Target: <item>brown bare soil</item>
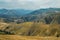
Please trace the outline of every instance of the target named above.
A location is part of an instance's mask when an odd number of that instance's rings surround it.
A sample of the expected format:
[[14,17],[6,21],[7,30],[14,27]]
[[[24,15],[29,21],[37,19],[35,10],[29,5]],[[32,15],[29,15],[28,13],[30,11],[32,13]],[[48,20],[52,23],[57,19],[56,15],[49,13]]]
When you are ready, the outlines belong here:
[[58,37],[45,37],[33,36],[24,36],[12,35],[0,35],[0,40],[60,40],[60,38]]

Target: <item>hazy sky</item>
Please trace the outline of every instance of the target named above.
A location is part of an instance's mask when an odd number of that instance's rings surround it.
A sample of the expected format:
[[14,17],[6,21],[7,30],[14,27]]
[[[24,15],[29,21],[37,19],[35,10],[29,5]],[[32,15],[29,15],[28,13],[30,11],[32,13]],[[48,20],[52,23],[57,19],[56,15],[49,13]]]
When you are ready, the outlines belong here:
[[15,9],[19,8],[22,9],[34,9],[45,8],[50,8],[51,7],[56,8],[54,7],[59,8],[60,8],[60,0],[0,0],[0,8],[4,8]]

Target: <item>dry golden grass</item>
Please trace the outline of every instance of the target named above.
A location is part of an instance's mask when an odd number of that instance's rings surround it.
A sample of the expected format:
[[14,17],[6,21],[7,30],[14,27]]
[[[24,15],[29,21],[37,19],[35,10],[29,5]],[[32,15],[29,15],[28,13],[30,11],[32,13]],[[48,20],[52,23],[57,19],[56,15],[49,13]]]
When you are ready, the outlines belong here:
[[[5,31],[10,32],[16,35],[29,36],[53,36],[58,37],[56,36],[60,37],[60,25],[55,23],[56,24],[47,24],[40,22],[26,22],[18,24],[14,23],[8,23],[10,24],[4,23],[0,23],[0,30],[4,30]],[[4,31],[3,34],[6,34]],[[8,29],[5,28],[8,27]],[[2,25],[2,29],[1,27]],[[2,33],[1,32],[1,34],[2,34]]]
[[0,30],[4,30],[8,25],[9,27],[9,24],[2,22],[0,22]]
[[12,35],[0,35],[0,40],[60,40],[60,38],[54,37],[45,37],[33,36],[24,36]]

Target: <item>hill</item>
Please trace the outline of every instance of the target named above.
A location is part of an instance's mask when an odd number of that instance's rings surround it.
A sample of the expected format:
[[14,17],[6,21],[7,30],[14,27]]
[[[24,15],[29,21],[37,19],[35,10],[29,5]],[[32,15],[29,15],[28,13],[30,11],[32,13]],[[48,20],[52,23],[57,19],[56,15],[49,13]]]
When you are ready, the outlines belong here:
[[[54,14],[60,13],[60,8],[48,8],[46,9],[39,9],[34,11],[29,14],[25,15],[27,16],[22,17],[23,20],[24,17],[24,20],[29,21],[38,21],[43,18],[50,14]],[[49,15],[51,16],[53,15]]]
[[14,35],[27,36],[40,36],[45,37],[49,36],[60,37],[60,30],[59,32],[60,28],[60,25],[55,23],[51,24],[47,24],[40,22],[26,22],[24,23],[19,24],[13,23],[7,23],[9,24],[5,23],[1,23],[0,30],[0,35]]
[[[9,19],[7,18],[7,20],[6,20],[3,18],[0,19],[0,23],[1,25],[0,25],[0,34],[3,34],[3,35],[20,35],[20,36],[42,36],[42,37],[54,36],[54,37],[60,37],[60,12],[59,12],[59,9],[56,8],[56,9],[55,8],[49,8],[49,9],[41,9],[35,12],[35,11],[29,14],[27,14],[27,15],[23,16],[20,17],[20,18],[10,18]],[[43,10],[41,14],[41,10]],[[14,19],[12,20],[12,19]],[[15,20],[13,21],[13,20]],[[52,10],[52,11],[51,10]],[[45,11],[45,12],[44,11]],[[44,13],[43,12],[44,12]]]
[[[27,22],[38,21],[47,19],[46,18],[47,15],[49,18],[49,15],[52,16],[53,13],[55,16],[55,14],[59,14],[60,12],[60,8],[48,8],[46,9],[41,9],[33,11],[25,10],[27,11],[25,11],[21,9],[22,10],[16,10],[18,9],[14,10],[5,10],[7,9],[0,10],[1,11],[0,14],[0,18],[3,18],[4,22],[14,22],[18,23]],[[51,17],[49,19],[51,19],[49,22],[52,20]],[[3,12],[3,10],[4,10],[4,11]],[[23,14],[23,12],[24,12],[24,13]],[[52,17],[52,18],[53,18],[54,17]],[[46,22],[46,21],[45,20],[45,22]]]
[[16,17],[16,18],[21,16],[24,15],[25,15],[31,12],[33,10],[29,10],[21,9],[0,9],[0,17],[5,18],[12,18]]
[[[15,22],[16,19],[16,21],[22,20],[24,19],[20,19],[20,17],[30,13],[31,12],[33,11],[31,10],[19,9],[0,9],[0,19],[1,19],[5,22]],[[20,21],[20,22],[21,22],[22,21]]]

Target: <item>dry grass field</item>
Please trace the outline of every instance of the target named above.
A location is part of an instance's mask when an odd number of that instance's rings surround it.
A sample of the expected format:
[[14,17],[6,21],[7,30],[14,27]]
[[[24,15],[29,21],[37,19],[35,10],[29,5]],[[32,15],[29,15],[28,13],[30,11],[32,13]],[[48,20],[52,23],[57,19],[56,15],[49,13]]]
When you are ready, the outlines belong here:
[[[2,23],[0,24],[0,30],[4,30],[6,27],[11,27],[9,29],[7,29],[8,31],[12,30],[12,31],[14,31],[15,35],[12,34],[12,35],[4,34],[4,33],[0,33],[0,40],[60,40],[60,34],[59,34],[59,37],[56,37],[57,34],[60,33],[59,29],[60,30],[60,25],[59,24],[50,24],[50,25],[49,24],[47,25],[47,24],[43,24],[43,23],[35,23],[35,22],[25,22],[26,23],[16,24],[14,23],[14,24],[10,23],[7,24],[7,23]],[[33,33],[30,34],[29,36],[26,36],[26,35],[29,35],[27,34],[28,32],[32,32],[33,31]],[[45,33],[48,33],[48,35],[46,35]],[[23,34],[23,36],[20,33],[22,33]],[[56,28],[56,31],[55,31]],[[40,32],[41,29],[41,32]],[[49,35],[50,34],[50,36]],[[11,26],[10,26],[11,25]],[[46,29],[46,30],[45,29]],[[33,30],[34,30],[34,31]],[[40,33],[39,32],[40,32]],[[24,34],[23,33],[24,33]],[[2,35],[1,35],[2,34]],[[3,34],[4,34],[4,35]]]
[[45,37],[33,36],[24,36],[12,35],[0,35],[0,40],[60,40],[60,38],[58,37]]

